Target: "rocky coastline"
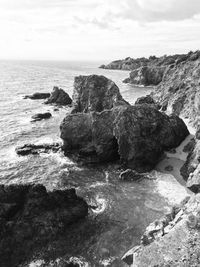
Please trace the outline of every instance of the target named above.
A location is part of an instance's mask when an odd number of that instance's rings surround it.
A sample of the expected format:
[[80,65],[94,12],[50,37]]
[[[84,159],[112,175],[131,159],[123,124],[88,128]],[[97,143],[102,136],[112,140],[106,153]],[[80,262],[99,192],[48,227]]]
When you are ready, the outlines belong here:
[[147,229],[141,239],[141,245],[134,247],[122,258],[129,266],[140,267],[155,266],[159,267],[164,266],[200,266],[199,255],[200,232],[199,229],[199,204],[200,182],[200,162],[199,158],[200,152],[199,133],[200,125],[199,127],[200,110],[199,106],[200,100],[200,86],[199,88],[200,80],[200,51],[195,51],[184,55],[166,56],[158,58],[155,57],[147,59],[135,59],[128,58],[124,60],[113,62],[106,66],[101,66],[102,68],[127,70],[131,71],[130,77],[124,81],[130,83],[137,85],[153,85],[154,87],[150,96],[146,98],[136,101],[136,104],[145,101],[152,105],[156,104],[158,109],[165,112],[165,114],[175,114],[181,117],[191,125],[195,129],[196,133],[194,137],[182,150],[189,152],[185,162],[180,171],[181,175],[185,179],[187,188],[191,190],[194,194],[192,197],[188,198],[178,207],[174,207],[171,213],[162,218],[158,221],[153,222]]
[[[185,119],[196,129],[196,135],[183,149],[188,155],[180,171],[186,182],[187,188],[193,192],[191,197],[188,197],[162,218],[152,223],[146,230],[141,238],[141,245],[131,248],[121,259],[130,266],[158,267],[167,266],[198,266],[200,262],[199,258],[200,230],[200,151],[199,116],[200,52],[196,51],[183,55],[144,58],[119,60],[100,68],[131,71],[130,76],[125,82],[145,86],[155,86],[151,94],[138,99],[134,105],[130,105],[122,96],[118,87],[114,82],[104,76],[94,75],[76,77],[74,81],[74,89],[72,98],[60,88],[54,87],[53,92],[42,94],[38,93],[24,97],[36,100],[47,99],[44,103],[59,106],[71,106],[71,112],[66,115],[60,126],[60,135],[62,143],[36,145],[28,143],[16,148],[16,153],[21,156],[37,155],[41,153],[61,152],[68,157],[73,157],[88,164],[98,164],[106,162],[117,162],[121,170],[119,177],[120,182],[137,182],[142,179],[154,179],[153,175],[147,173],[155,168],[167,152],[172,152],[190,135]],[[75,189],[56,190],[49,193],[43,185],[27,184],[23,185],[0,185],[0,213],[1,237],[0,266],[29,266],[24,264],[44,246],[48,245],[62,237],[72,224],[82,224],[88,214],[90,207],[83,198],[76,195]],[[77,263],[69,262],[61,259],[61,261],[52,266],[58,267],[67,266],[81,266]],[[38,120],[51,117],[51,113],[47,114],[34,114],[33,119]],[[169,165],[166,170],[170,172],[174,167]]]

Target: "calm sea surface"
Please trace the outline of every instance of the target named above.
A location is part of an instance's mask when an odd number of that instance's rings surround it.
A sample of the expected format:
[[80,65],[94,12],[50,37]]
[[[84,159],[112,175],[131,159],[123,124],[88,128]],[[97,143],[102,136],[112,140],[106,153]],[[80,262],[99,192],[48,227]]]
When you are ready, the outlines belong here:
[[[139,88],[122,83],[122,80],[128,77],[128,72],[98,69],[99,63],[55,62],[22,62],[0,61],[0,183],[42,183],[50,190],[71,187],[75,187],[78,194],[84,197],[90,204],[98,205],[98,209],[90,214],[87,220],[80,226],[75,226],[63,241],[62,248],[58,247],[52,255],[52,259],[65,255],[79,258],[83,262],[87,262],[86,266],[124,266],[119,259],[131,246],[139,244],[141,235],[148,224],[162,215],[168,205],[163,197],[157,192],[153,181],[145,180],[138,183],[123,183],[118,181],[119,173],[115,165],[107,165],[95,167],[89,167],[81,166],[60,154],[47,154],[36,156],[20,157],[15,154],[15,147],[27,143],[44,143],[61,142],[59,135],[59,126],[65,115],[69,111],[67,107],[55,112],[53,106],[44,105],[42,100],[33,100],[23,99],[24,95],[36,92],[51,92],[54,86],[59,86],[72,96],[74,77],[78,75],[101,74],[113,80],[119,86],[121,93],[126,100],[132,103],[139,97],[147,94],[152,90],[148,88]],[[50,111],[53,117],[48,120],[31,123],[31,116],[37,113]]]

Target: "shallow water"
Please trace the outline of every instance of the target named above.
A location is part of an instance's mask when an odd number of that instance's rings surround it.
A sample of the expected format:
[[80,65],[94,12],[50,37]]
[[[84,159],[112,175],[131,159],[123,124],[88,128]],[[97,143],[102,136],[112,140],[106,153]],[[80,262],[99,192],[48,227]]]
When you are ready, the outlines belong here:
[[[97,205],[97,209],[91,211],[89,217],[82,223],[70,228],[60,244],[55,244],[55,252],[49,255],[49,259],[55,259],[64,255],[68,257],[77,257],[87,262],[91,266],[124,266],[119,259],[131,246],[139,244],[141,235],[148,224],[157,218],[161,217],[171,204],[159,191],[156,183],[150,180],[145,180],[135,183],[123,183],[118,180],[119,173],[118,166],[114,164],[95,166],[83,166],[65,157],[60,153],[42,154],[38,156],[18,157],[15,152],[15,147],[27,143],[44,143],[61,142],[59,135],[59,124],[70,109],[64,108],[54,111],[54,107],[42,104],[43,100],[34,100],[23,99],[24,95],[36,92],[51,92],[54,85],[59,86],[72,95],[74,75],[102,74],[116,82],[124,98],[132,104],[137,98],[150,93],[151,88],[140,88],[121,83],[128,76],[128,72],[97,69],[98,63],[40,62],[0,62],[0,179],[0,183],[42,183],[49,189],[75,187],[79,195],[84,197],[90,205]],[[31,123],[31,116],[36,113],[50,111],[53,117],[48,120]]]

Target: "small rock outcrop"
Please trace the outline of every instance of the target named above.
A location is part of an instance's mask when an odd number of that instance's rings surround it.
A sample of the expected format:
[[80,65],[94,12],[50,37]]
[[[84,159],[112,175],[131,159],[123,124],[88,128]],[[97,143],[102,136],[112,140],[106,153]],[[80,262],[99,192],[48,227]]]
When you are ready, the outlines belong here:
[[50,97],[50,93],[41,93],[37,92],[32,95],[28,95],[24,96],[24,99],[33,99],[31,100],[45,99]]
[[130,77],[124,80],[123,82],[125,83],[129,83],[137,85],[150,86],[155,86],[159,84],[162,80],[164,72],[166,68],[166,67],[145,66],[144,66],[134,70],[130,73]]
[[136,100],[135,105],[147,104],[152,106],[153,107],[154,107],[159,110],[161,107],[150,95],[145,96],[141,97]]
[[39,121],[44,119],[48,119],[52,117],[51,113],[47,112],[45,113],[39,113],[32,116],[32,122]]
[[0,185],[0,224],[1,228],[0,237],[0,266],[17,266],[27,259],[29,257],[33,256],[35,250],[43,247],[48,242],[56,239],[63,234],[68,226],[87,216],[88,212],[88,205],[83,199],[77,196],[74,189],[70,189],[62,191],[58,190],[50,192],[47,192],[45,187],[42,185],[12,185],[8,186]]
[[121,105],[129,105],[122,97],[117,86],[114,82],[103,76],[93,75],[88,76],[81,76],[75,77],[74,83],[73,100],[73,109],[72,113],[84,112],[84,113],[93,111],[100,112],[106,109],[111,109],[114,107]]
[[22,146],[20,146],[16,148],[16,152],[18,155],[25,156],[30,155],[34,155],[42,153],[57,152],[61,149],[61,145],[59,143],[56,143],[52,144],[44,144],[38,145],[30,144],[26,144]]
[[55,104],[63,106],[70,105],[71,105],[72,101],[72,100],[68,94],[62,89],[58,87],[54,87],[52,92],[50,96],[45,102],[45,104]]

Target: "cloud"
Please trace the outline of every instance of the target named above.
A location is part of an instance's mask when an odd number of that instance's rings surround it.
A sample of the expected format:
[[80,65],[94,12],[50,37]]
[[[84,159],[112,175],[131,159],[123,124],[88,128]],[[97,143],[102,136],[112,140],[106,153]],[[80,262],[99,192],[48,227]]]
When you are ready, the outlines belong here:
[[125,18],[128,18],[133,20],[150,22],[155,21],[178,21],[182,20],[189,19],[200,13],[200,0],[123,0],[125,4],[125,8],[121,11],[121,15]]

